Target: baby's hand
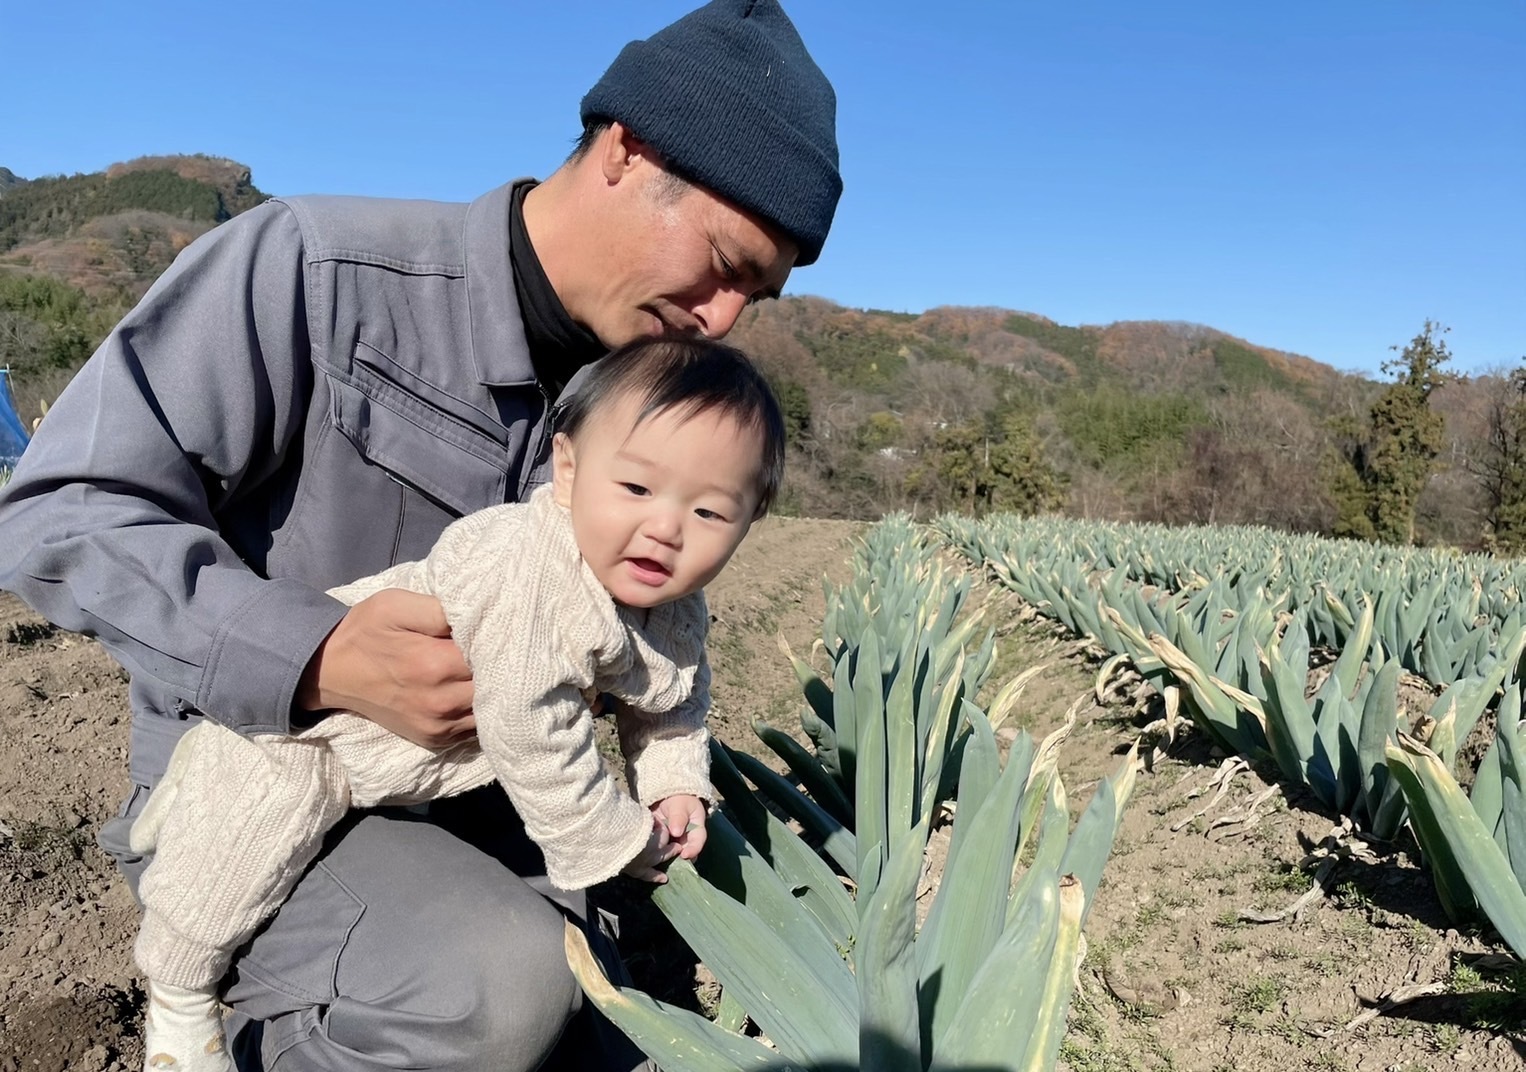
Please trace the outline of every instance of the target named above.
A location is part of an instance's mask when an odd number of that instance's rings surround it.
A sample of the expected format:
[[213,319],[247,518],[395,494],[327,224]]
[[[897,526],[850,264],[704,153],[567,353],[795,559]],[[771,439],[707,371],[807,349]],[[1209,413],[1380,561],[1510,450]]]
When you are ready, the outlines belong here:
[[672,843],[665,827],[654,822],[647,844],[638,855],[621,869],[621,873],[632,878],[660,884],[667,882],[667,875],[660,869],[660,865],[667,863],[679,853],[680,847]]
[[670,841],[678,847],[678,856],[686,860],[692,860],[698,856],[705,843],[707,835],[706,827],[707,811],[704,801],[694,795],[678,794],[664,799],[651,806],[655,825],[665,831]]

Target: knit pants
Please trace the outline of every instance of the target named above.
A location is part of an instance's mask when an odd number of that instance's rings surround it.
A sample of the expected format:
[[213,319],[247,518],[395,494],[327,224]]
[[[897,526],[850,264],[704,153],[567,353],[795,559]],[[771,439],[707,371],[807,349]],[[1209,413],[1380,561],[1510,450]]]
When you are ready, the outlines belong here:
[[490,782],[492,775],[479,747],[470,743],[439,753],[409,744],[361,717],[339,713],[297,736],[243,736],[209,721],[187,732],[177,747],[169,769],[132,830],[132,849],[155,854],[138,889],[145,911],[134,954],[140,968],[151,981],[211,992],[228,971],[233,955],[286,900],[323,845],[324,835],[352,808],[418,803],[457,794]]
[[[617,954],[582,893],[551,887],[536,848],[500,786],[490,785],[416,809],[386,808],[350,812],[330,833],[316,860],[269,924],[239,949],[219,995],[232,1010],[227,1032],[240,1072],[377,1072],[409,1067],[445,1072],[653,1072],[638,1051],[582,997],[562,954],[564,918],[581,922],[610,979],[630,985]],[[127,831],[149,794],[138,786],[118,817],[104,825],[99,838],[135,891],[146,861],[127,847]]]

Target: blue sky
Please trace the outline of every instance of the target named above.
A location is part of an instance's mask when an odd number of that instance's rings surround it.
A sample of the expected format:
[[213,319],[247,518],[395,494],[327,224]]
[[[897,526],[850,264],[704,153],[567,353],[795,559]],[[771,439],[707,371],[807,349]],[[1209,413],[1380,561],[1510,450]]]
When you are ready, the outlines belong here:
[[[786,0],[786,7],[837,90],[845,195],[820,264],[796,273],[788,289],[856,306],[915,311],[942,304],[991,305],[1037,312],[1067,325],[1158,318],[1205,323],[1253,341],[1370,374],[1430,318],[1444,322],[1459,371],[1515,363],[1526,355],[1526,5],[1516,0],[1291,0],[1277,4],[1191,3]],[[200,152],[242,160],[267,193],[335,192],[466,200],[511,177],[552,171],[576,136],[578,100],[628,39],[646,36],[693,6],[692,0],[267,2],[248,9],[141,0],[0,0],[6,88],[0,122],[0,163],[24,177],[95,170],[145,153]]]

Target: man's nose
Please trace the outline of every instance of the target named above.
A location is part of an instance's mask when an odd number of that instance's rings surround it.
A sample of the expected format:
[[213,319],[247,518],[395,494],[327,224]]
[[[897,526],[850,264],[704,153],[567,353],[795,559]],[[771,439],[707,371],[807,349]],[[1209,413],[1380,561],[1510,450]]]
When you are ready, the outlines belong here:
[[703,304],[691,310],[702,335],[711,339],[719,339],[730,331],[748,302],[748,296],[741,291],[730,289],[719,289]]

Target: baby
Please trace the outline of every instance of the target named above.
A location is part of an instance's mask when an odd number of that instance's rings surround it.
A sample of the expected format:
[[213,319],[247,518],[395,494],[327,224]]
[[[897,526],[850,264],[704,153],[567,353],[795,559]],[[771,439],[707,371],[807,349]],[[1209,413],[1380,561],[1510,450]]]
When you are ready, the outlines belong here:
[[[279,908],[346,809],[420,803],[499,780],[543,853],[550,882],[566,890],[587,887],[621,872],[662,882],[657,866],[677,855],[692,859],[702,847],[710,787],[705,719],[709,701],[704,586],[718,574],[777,493],[783,466],[783,425],[777,403],[758,371],[739,351],[709,341],[664,339],[633,343],[599,362],[560,416],[553,444],[553,481],[524,502],[485,509],[449,525],[424,561],[405,563],[330,593],[350,604],[391,587],[438,597],[473,675],[477,740],[435,753],[351,713],[337,712],[295,735],[241,736],[209,720],[187,733],[132,832],[134,850],[156,853],[139,886],[145,911],[135,953],[149,984],[145,1068],[195,1072],[232,1072],[215,992],[236,950]],[[612,693],[629,794],[597,753],[590,698]]]

